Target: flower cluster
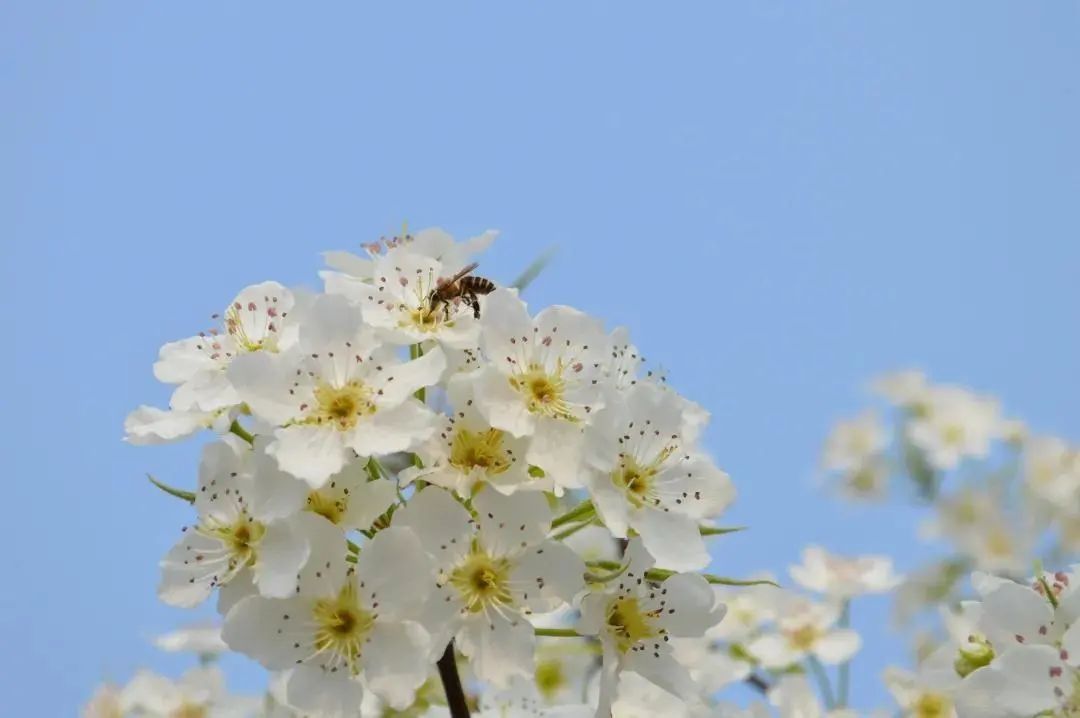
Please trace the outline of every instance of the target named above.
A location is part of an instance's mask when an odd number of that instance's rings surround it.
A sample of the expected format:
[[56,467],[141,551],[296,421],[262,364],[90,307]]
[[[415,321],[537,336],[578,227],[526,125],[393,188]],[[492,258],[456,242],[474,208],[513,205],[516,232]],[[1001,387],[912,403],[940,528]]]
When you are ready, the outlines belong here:
[[[269,281],[243,289],[218,318],[220,327],[162,347],[154,375],[175,387],[168,408],[140,407],[125,422],[129,442],[143,444],[179,440],[207,428],[218,435],[205,446],[193,491],[158,485],[192,503],[196,516],[161,562],[160,598],[170,605],[193,607],[215,596],[225,644],[275,672],[282,702],[304,716],[346,716],[372,703],[398,711],[427,707],[435,664],[449,694],[463,672],[469,692],[484,690],[480,708],[511,703],[546,710],[567,682],[556,675],[576,653],[599,667],[598,690],[591,701],[584,690],[570,702],[604,717],[625,697],[619,682],[624,670],[692,705],[703,701],[675,642],[702,637],[726,612],[703,570],[710,561],[704,537],[725,532],[711,524],[734,499],[734,487],[698,444],[707,413],[640,370],[641,358],[623,330],[607,332],[598,320],[568,306],[552,306],[532,314],[516,289],[477,276],[475,255],[491,243],[493,232],[460,244],[438,229],[370,244],[367,257],[331,252],[323,293],[296,292]],[[448,707],[455,717],[468,708],[451,694]],[[576,650],[550,651],[556,637]]]

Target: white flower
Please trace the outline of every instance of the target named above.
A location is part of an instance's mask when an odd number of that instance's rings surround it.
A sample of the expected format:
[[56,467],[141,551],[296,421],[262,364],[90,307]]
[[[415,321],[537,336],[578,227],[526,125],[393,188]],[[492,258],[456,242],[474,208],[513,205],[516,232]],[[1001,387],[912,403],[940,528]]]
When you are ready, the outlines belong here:
[[959,677],[951,665],[940,666],[936,665],[927,666],[924,663],[916,674],[896,667],[887,668],[882,678],[887,688],[906,718],[956,718],[956,713],[952,698],[952,694],[959,681]]
[[579,702],[567,703],[555,706],[546,705],[537,693],[535,687],[523,679],[518,678],[511,682],[510,687],[503,690],[485,693],[480,700],[477,718],[592,718],[594,710],[591,706],[584,705]]
[[459,243],[450,235],[440,228],[428,228],[412,234],[407,233],[366,245],[365,248],[371,259],[361,257],[349,252],[339,251],[326,252],[323,256],[331,270],[324,270],[319,272],[325,283],[326,293],[340,294],[358,302],[366,295],[376,276],[376,262],[381,257],[391,258],[403,254],[417,255],[439,262],[445,272],[453,273],[465,266],[473,255],[485,250],[497,238],[498,231],[490,230]]
[[590,524],[561,540],[585,561],[617,561],[620,556],[618,543],[605,526]]
[[161,635],[156,637],[154,642],[157,647],[168,652],[186,652],[198,654],[202,656],[213,656],[228,650],[220,635],[220,626],[210,623],[196,623]]
[[780,677],[768,691],[768,700],[778,711],[780,718],[820,718],[826,714],[816,694],[812,688],[806,675],[802,674],[788,674]]
[[289,353],[273,356],[261,352],[238,358],[229,369],[229,377],[244,401],[258,417],[278,427],[269,449],[282,469],[318,488],[345,465],[352,452],[364,457],[408,450],[433,433],[435,416],[412,393],[437,382],[446,365],[442,352],[436,347],[419,359],[402,363],[394,348],[381,345],[372,330],[364,325],[359,310],[342,296],[324,295],[315,300],[301,330],[297,347]]
[[587,461],[592,469],[590,487],[595,505],[606,526],[615,536],[625,538],[629,529],[636,531],[659,566],[676,570],[703,569],[711,560],[699,530],[700,520],[717,516],[734,500],[735,491],[728,476],[694,448],[699,426],[689,421],[684,401],[672,391],[644,382],[627,390],[596,416],[595,423],[586,431]]
[[929,385],[923,372],[916,370],[904,370],[883,375],[874,380],[871,384],[872,390],[890,401],[894,404],[903,407],[911,407],[919,405],[925,400],[929,390]]
[[923,451],[930,464],[940,470],[954,470],[964,458],[985,458],[989,453],[993,440],[1000,436],[1001,423],[1000,408],[995,400],[975,395],[965,389],[949,386],[934,387],[925,400],[921,413],[908,424],[907,433],[912,443]]
[[763,635],[750,642],[746,649],[767,668],[783,668],[801,662],[807,655],[813,655],[826,664],[840,664],[849,661],[861,646],[861,639],[853,629],[835,627],[841,613],[838,607],[828,604],[819,604],[803,601],[793,605],[788,611],[780,616],[777,623],[778,632]]
[[868,411],[850,420],[837,422],[826,441],[821,465],[827,470],[849,472],[857,471],[881,454],[887,444],[887,434],[879,416],[876,412]]
[[1072,509],[1078,504],[1077,499],[1080,494],[1080,453],[1061,439],[1054,437],[1034,437],[1024,443],[1024,480],[1029,489],[1036,495],[1056,507]]
[[[724,620],[708,630],[707,636],[713,639],[730,643],[741,643],[757,633],[764,625],[775,619],[788,603],[783,591],[775,586],[766,584],[736,587],[713,586],[714,591],[727,608]],[[772,574],[765,573],[752,576],[754,580],[776,581]]]
[[526,458],[529,442],[527,438],[518,438],[503,430],[491,427],[477,411],[473,397],[473,385],[467,376],[455,376],[447,384],[447,395],[453,409],[445,416],[439,416],[440,425],[433,437],[416,449],[423,468],[408,468],[399,475],[403,484],[420,479],[454,491],[467,499],[485,483],[504,493],[511,493],[518,488],[551,489],[551,480],[532,478]]
[[216,667],[200,667],[189,670],[176,682],[148,671],[140,671],[123,690],[121,700],[125,713],[133,711],[136,715],[148,718],[173,718],[191,716],[204,716],[208,718],[238,718],[254,716],[260,704],[259,699],[227,695],[225,690],[224,677]]
[[123,718],[124,709],[120,690],[115,686],[107,683],[98,686],[91,698],[83,707],[80,714],[81,718]]
[[804,548],[802,564],[790,567],[789,571],[793,579],[803,587],[836,599],[846,599],[865,594],[889,592],[903,580],[894,573],[891,559],[883,556],[864,556],[849,558],[834,555],[817,546]]
[[295,590],[297,572],[308,558],[307,535],[312,528],[312,522],[296,513],[308,491],[303,484],[278,470],[261,449],[253,449],[236,437],[228,436],[205,447],[199,470],[199,485],[195,495],[195,506],[199,516],[197,523],[186,529],[182,538],[161,561],[162,577],[158,592],[162,600],[172,605],[193,606],[206,599],[215,587],[228,585],[243,572],[249,571],[258,590],[266,595],[285,596]]
[[712,587],[698,574],[674,574],[660,582],[649,580],[645,573],[653,567],[653,559],[645,550],[640,539],[636,537],[629,540],[623,572],[605,586],[586,595],[581,601],[581,617],[578,628],[581,634],[598,636],[604,654],[597,716],[606,716],[612,700],[618,676],[624,670],[632,671],[676,696],[696,696],[695,686],[686,668],[676,661],[669,638],[700,636],[724,617],[725,607],[717,602]]
[[222,637],[230,647],[253,658],[272,670],[292,669],[286,680],[286,702],[302,712],[336,716],[354,715],[362,697],[365,685],[397,709],[411,704],[414,692],[428,677],[429,635],[412,619],[430,591],[432,567],[417,538],[406,529],[392,527],[379,532],[362,547],[353,571],[347,565],[344,535],[313,548],[312,564],[302,572],[298,593],[292,598],[278,600],[253,595],[238,602],[226,616]]
[[[689,706],[682,699],[659,687],[649,680],[630,671],[624,671],[619,678],[616,697],[611,707],[612,718],[654,718],[659,715],[668,718],[689,718],[693,715]],[[590,717],[594,711],[590,710]]]
[[504,687],[513,676],[529,677],[534,664],[534,628],[526,618],[530,613],[551,611],[570,601],[583,587],[584,564],[568,547],[545,538],[550,528],[551,514],[543,494],[522,491],[508,496],[489,490],[480,492],[472,502],[477,517],[474,521],[464,507],[439,487],[428,487],[418,493],[394,517],[394,525],[412,528],[438,566],[437,586],[424,622],[433,635],[433,646],[439,654],[449,639],[456,635],[458,646],[469,658],[478,677]]
[[559,487],[580,488],[584,426],[590,422],[593,413],[603,406],[603,387],[608,359],[608,340],[598,321],[572,308],[560,306],[549,307],[531,320],[523,303],[512,290],[499,289],[488,296],[482,316],[484,350],[491,363],[476,373],[475,405],[491,426],[507,431],[517,437],[532,436],[526,460],[544,470]]
[[166,344],[161,349],[153,371],[160,382],[178,385],[171,398],[169,411],[147,406],[138,407],[124,422],[128,441],[135,444],[161,443],[184,438],[204,428],[213,427],[220,432],[227,428],[232,419],[233,410],[241,401],[227,374],[227,369],[237,357],[258,352],[275,353],[289,349],[296,341],[298,323],[295,316],[296,296],[277,282],[264,282],[243,289],[224,312],[222,330],[213,329],[190,338]]

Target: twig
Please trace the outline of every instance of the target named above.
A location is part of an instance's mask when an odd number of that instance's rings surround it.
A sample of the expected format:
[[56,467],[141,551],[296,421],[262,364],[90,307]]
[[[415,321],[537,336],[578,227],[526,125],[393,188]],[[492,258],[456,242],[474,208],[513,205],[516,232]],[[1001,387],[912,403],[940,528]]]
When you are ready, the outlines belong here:
[[443,655],[437,662],[437,666],[444,689],[451,718],[470,718],[470,713],[456,663],[454,644],[452,639],[447,645]]

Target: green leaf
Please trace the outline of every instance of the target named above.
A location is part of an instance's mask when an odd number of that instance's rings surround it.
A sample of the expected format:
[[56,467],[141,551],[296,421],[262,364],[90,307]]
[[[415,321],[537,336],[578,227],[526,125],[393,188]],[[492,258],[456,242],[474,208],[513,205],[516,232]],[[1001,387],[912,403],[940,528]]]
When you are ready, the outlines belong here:
[[147,473],[147,477],[151,483],[166,493],[178,498],[182,499],[190,503],[194,503],[196,497],[194,492],[178,489],[161,482],[151,475]]
[[555,247],[549,247],[522,272],[511,284],[512,287],[522,291],[533,282],[552,260],[557,250]]

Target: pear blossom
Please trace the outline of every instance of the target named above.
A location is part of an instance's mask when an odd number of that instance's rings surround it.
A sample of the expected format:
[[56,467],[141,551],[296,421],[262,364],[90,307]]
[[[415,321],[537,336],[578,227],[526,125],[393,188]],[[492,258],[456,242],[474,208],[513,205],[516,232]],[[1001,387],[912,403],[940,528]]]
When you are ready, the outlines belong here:
[[849,558],[834,555],[817,546],[811,546],[803,549],[802,564],[790,567],[789,571],[793,579],[803,587],[836,599],[849,599],[859,595],[888,592],[899,584],[902,578],[893,573],[892,560],[883,556],[864,556]]
[[262,701],[256,698],[231,696],[225,690],[224,676],[217,667],[208,666],[191,669],[175,682],[162,676],[146,671],[139,672],[123,690],[121,696],[123,712],[116,715],[132,714],[149,718],[173,718],[191,716],[204,716],[208,718],[254,718]]
[[952,695],[960,679],[950,665],[942,667],[922,665],[917,673],[894,667],[886,669],[883,679],[887,688],[906,718],[958,718]]
[[895,405],[907,408],[918,407],[925,401],[930,389],[926,375],[922,372],[917,370],[903,370],[882,375],[871,382],[871,389],[877,394],[887,399]]
[[227,650],[227,646],[221,638],[219,625],[212,623],[200,622],[157,636],[154,640],[155,645],[163,651],[172,652],[187,652],[197,654],[203,657],[215,656]]
[[445,367],[445,357],[437,347],[415,360],[402,362],[394,348],[383,345],[370,327],[365,326],[360,310],[343,297],[326,294],[315,299],[293,351],[277,355],[256,352],[234,360],[227,374],[241,397],[257,417],[277,427],[268,449],[282,469],[318,488],[343,467],[352,454],[364,457],[408,450],[434,433],[436,416],[412,394],[437,382]]
[[515,676],[527,677],[533,672],[535,643],[532,624],[526,619],[532,613],[550,612],[569,602],[584,586],[584,564],[567,546],[546,538],[552,515],[543,494],[523,491],[507,496],[495,491],[482,491],[473,500],[476,519],[444,490],[427,486],[394,515],[394,525],[406,527],[415,532],[437,565],[437,577],[425,620],[438,653],[456,635],[458,647],[469,657],[478,677],[504,687]]
[[312,565],[302,571],[298,593],[290,599],[250,596],[239,601],[226,616],[222,637],[231,648],[245,653],[272,670],[291,669],[285,689],[288,704],[303,712],[342,716],[351,714],[360,703],[366,686],[394,707],[403,708],[411,703],[414,692],[427,678],[430,644],[428,634],[413,619],[430,591],[432,566],[415,535],[406,529],[391,527],[379,532],[361,548],[353,570],[347,562],[344,538],[320,543],[313,551]]
[[313,530],[312,522],[297,512],[307,492],[304,485],[276,469],[261,446],[251,447],[237,437],[228,436],[205,447],[199,470],[199,485],[193,501],[199,517],[161,561],[162,574],[159,597],[170,605],[193,606],[205,600],[216,587],[224,587],[245,573],[263,595],[287,596],[295,590],[297,573],[306,561],[309,553],[306,536]]
[[516,437],[531,437],[526,460],[544,471],[561,488],[580,488],[583,484],[581,468],[584,445],[584,428],[603,405],[609,348],[609,341],[598,321],[575,309],[563,306],[549,307],[530,319],[525,305],[512,290],[498,289],[487,297],[482,318],[482,345],[490,362],[476,372],[475,404],[479,412],[492,427],[504,430]]
[[154,371],[156,378],[164,383],[176,385],[168,411],[147,406],[139,407],[124,423],[129,442],[138,444],[167,442],[184,438],[203,428],[225,429],[233,419],[233,409],[242,402],[227,376],[227,369],[237,357],[256,352],[275,353],[289,349],[296,342],[298,322],[293,313],[298,301],[293,293],[276,282],[264,282],[243,289],[221,315],[214,315],[215,319],[222,319],[223,326],[187,339],[168,343],[162,347]]
[[831,604],[822,604],[801,600],[792,603],[788,610],[780,615],[777,622],[777,632],[764,634],[751,641],[745,648],[767,668],[783,668],[799,663],[808,656],[813,656],[830,665],[845,663],[859,650],[862,643],[858,633],[851,629],[835,627],[841,615],[839,607]]
[[1033,493],[1053,506],[1074,506],[1080,496],[1080,452],[1058,437],[1034,437],[1025,442],[1023,449],[1024,456],[1023,477],[1026,485]]
[[121,692],[116,686],[109,683],[105,683],[97,687],[91,698],[82,708],[80,714],[81,718],[123,718],[124,712]]
[[735,491],[728,476],[697,450],[695,444],[699,427],[688,419],[684,402],[674,392],[648,383],[643,383],[627,390],[599,412],[587,434],[587,464],[591,467],[589,487],[598,513],[613,536],[625,538],[631,528],[640,535],[646,549],[661,567],[677,570],[704,569],[710,559],[699,529],[700,520],[718,516],[734,499]]
[[649,580],[646,573],[655,565],[638,536],[628,541],[623,571],[603,587],[596,587],[580,600],[581,616],[578,626],[579,633],[598,637],[602,647],[603,662],[597,716],[606,716],[613,700],[619,674],[625,670],[634,672],[674,695],[686,697],[696,695],[695,688],[687,668],[674,659],[670,638],[699,636],[722,619],[727,609],[717,601],[712,588],[699,574],[674,574],[660,582]]
[[941,471],[955,469],[964,458],[984,458],[989,453],[992,441],[1000,435],[1001,423],[1000,409],[996,401],[975,395],[968,391],[957,387],[940,386],[934,388],[925,399],[925,405],[920,414],[910,422],[906,432],[911,442],[923,451],[930,464]]
[[887,445],[887,436],[879,414],[869,410],[850,420],[838,422],[833,428],[825,444],[822,464],[826,470],[847,472],[858,470],[877,457]]
[[489,485],[502,493],[511,493],[519,488],[552,490],[551,480],[531,476],[526,458],[529,439],[516,437],[506,431],[490,426],[475,407],[472,381],[466,376],[455,376],[447,382],[447,397],[453,409],[440,419],[441,425],[435,435],[415,449],[423,468],[411,467],[399,474],[403,484],[419,479],[440,486],[467,498],[484,485]]
[[486,250],[499,234],[496,230],[489,230],[459,243],[448,233],[440,228],[427,228],[412,234],[404,230],[402,234],[364,245],[367,258],[345,251],[324,252],[323,256],[330,269],[319,271],[327,294],[339,294],[359,303],[376,280],[376,262],[383,257],[391,259],[400,254],[420,256],[438,262],[446,273],[455,273],[468,264],[472,256]]

